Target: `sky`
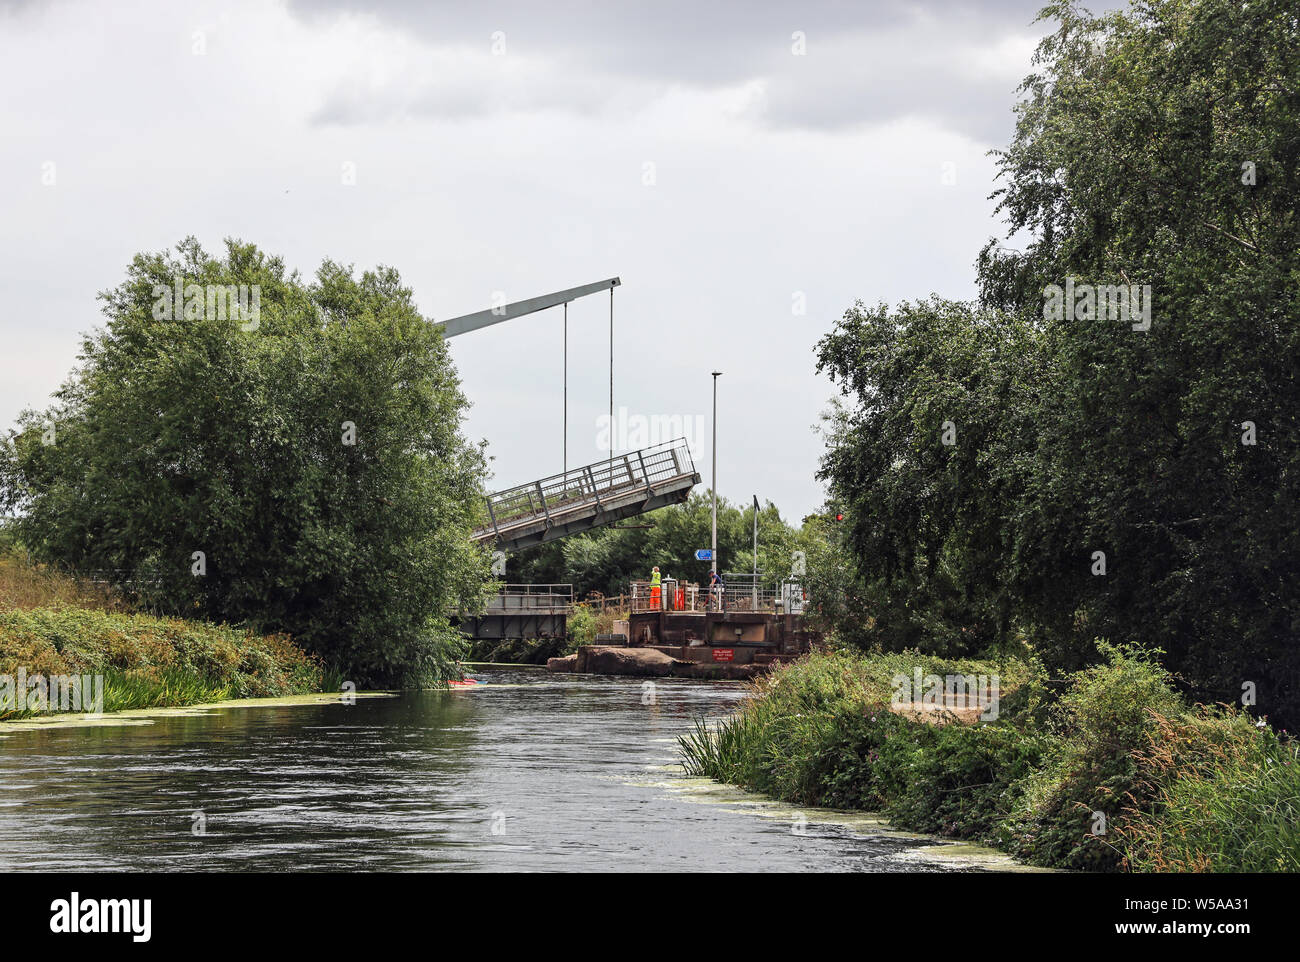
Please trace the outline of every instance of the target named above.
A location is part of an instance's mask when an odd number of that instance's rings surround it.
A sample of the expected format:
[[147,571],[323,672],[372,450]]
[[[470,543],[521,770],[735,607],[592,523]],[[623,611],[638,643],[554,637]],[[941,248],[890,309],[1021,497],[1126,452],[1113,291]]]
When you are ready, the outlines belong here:
[[[863,2],[637,3],[521,2],[458,4],[332,0],[233,3],[0,1],[0,216],[0,281],[4,294],[0,429],[9,429],[22,408],[42,408],[75,363],[83,334],[104,323],[95,294],[120,283],[135,253],[168,249],[190,234],[216,254],[226,237],[254,242],[309,278],[326,258],[364,268],[395,266],[426,316],[439,320],[615,276],[613,358],[616,443],[660,440],[687,430],[706,487],[711,481],[712,371],[718,370],[718,492],[732,501],[771,500],[792,523],[821,506],[819,417],[835,390],[815,369],[815,344],[855,302],[974,296],[974,258],[986,239],[1005,233],[994,213],[994,149],[1007,144],[1018,88],[1047,23],[1032,23],[1042,0]],[[557,474],[564,466],[563,319],[558,307],[448,341],[469,400],[466,436],[487,441],[496,488]],[[608,441],[610,299],[602,293],[570,304],[568,330],[568,466],[599,460]]]

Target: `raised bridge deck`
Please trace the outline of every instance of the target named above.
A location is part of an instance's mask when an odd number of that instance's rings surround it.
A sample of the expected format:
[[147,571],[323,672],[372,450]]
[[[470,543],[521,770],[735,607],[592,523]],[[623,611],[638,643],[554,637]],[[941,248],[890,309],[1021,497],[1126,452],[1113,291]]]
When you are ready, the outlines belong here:
[[489,524],[474,531],[475,542],[494,542],[504,550],[516,549],[555,540],[686,500],[692,487],[702,479],[696,471],[685,438],[612,457],[547,478],[503,490],[487,497]]

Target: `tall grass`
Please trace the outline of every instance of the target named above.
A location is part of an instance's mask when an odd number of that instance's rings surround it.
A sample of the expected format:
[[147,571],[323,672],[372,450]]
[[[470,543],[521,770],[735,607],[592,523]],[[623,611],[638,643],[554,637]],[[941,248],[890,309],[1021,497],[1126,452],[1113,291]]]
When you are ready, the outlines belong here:
[[63,573],[46,565],[29,563],[18,553],[12,551],[0,557],[0,608],[25,609],[54,605],[69,605],[104,611],[126,611],[126,605],[108,586],[85,578]]
[[[323,667],[282,635],[261,635],[224,625],[130,613],[123,602],[103,587],[38,566],[11,555],[0,560],[0,674],[17,676],[20,669],[28,676],[102,675],[105,711],[186,705],[229,698],[274,696],[322,690]],[[0,711],[0,720],[31,715],[32,711]]]
[[913,721],[890,710],[895,675],[911,677],[918,666],[925,675],[999,675],[1003,695],[1016,692],[1032,678],[1032,667],[1019,661],[991,662],[945,660],[912,652],[871,657],[827,651],[774,670],[753,684],[753,695],[740,712],[711,729],[701,723],[679,741],[687,770],[795,802],[892,811],[900,822],[925,830],[949,829],[972,837],[986,834],[988,791],[1025,770],[1026,759],[1041,751],[1041,740],[1017,738],[1006,723],[978,727],[938,726]]
[[1255,724],[1236,709],[1203,709],[1182,717],[1152,715],[1156,734],[1136,759],[1142,777],[1130,796],[1126,819],[1116,830],[1124,843],[1127,866],[1137,871],[1300,872],[1300,745]]
[[[1259,726],[1240,711],[1185,706],[1151,652],[1101,643],[1103,662],[1074,676],[1063,694],[1055,696],[1033,663],[945,662],[911,653],[871,656],[818,652],[755,683],[752,697],[736,714],[711,727],[701,721],[679,741],[686,770],[794,802],[879,811],[901,828],[993,843],[1035,864],[1086,870],[1195,871],[1300,871],[1300,763],[1296,742]],[[889,710],[890,678],[919,666],[928,674],[1001,674],[1001,711],[995,722],[935,726]]]
[[1112,838],[1126,817],[1126,800],[1140,793],[1139,755],[1157,734],[1155,717],[1180,713],[1184,706],[1154,653],[1132,646],[1114,646],[1099,641],[1103,662],[1073,675],[1068,689],[1055,705],[1044,726],[1052,744],[1041,765],[1016,787],[1017,800],[1011,815],[1000,827],[1000,840],[1010,851],[1037,864],[1083,870],[1111,870],[1121,867],[1124,854]]

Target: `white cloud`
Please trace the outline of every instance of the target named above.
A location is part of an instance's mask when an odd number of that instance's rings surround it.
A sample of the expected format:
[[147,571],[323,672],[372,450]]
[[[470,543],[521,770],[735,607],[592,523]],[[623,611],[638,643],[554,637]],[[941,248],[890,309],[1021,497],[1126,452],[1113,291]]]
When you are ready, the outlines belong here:
[[[0,157],[6,229],[0,237],[0,282],[7,294],[0,424],[8,425],[23,406],[41,406],[74,363],[81,333],[100,322],[95,292],[118,283],[131,256],[195,234],[212,249],[227,235],[253,241],[309,274],[327,257],[367,267],[384,262],[400,269],[426,313],[442,317],[484,308],[495,289],[520,298],[617,274],[625,281],[616,296],[615,404],[643,414],[708,414],[711,369],[721,368],[720,489],[734,499],[770,498],[797,520],[820,500],[813,476],[821,444],[810,430],[831,389],[813,373],[812,346],[853,300],[973,294],[973,259],[992,232],[990,142],[948,122],[963,93],[926,47],[961,42],[959,28],[917,33],[900,13],[874,35],[816,36],[818,56],[793,65],[784,38],[760,70],[728,69],[709,80],[690,70],[613,69],[608,57],[568,63],[519,28],[508,30],[509,55],[492,57],[488,30],[442,42],[392,19],[335,12],[305,18],[297,9],[246,2],[222,8],[148,1],[127,7],[72,3],[0,14],[0,80],[12,94],[0,102],[6,145]],[[560,322],[557,310],[452,341],[473,407],[468,431],[489,439],[503,485],[560,469]],[[591,297],[570,307],[570,462],[595,457],[596,418],[608,405],[607,301]],[[975,38],[961,67],[991,88],[1006,83],[1025,41],[1012,30]],[[39,182],[45,160],[58,164],[55,187]],[[807,295],[807,316],[790,314],[794,291]],[[355,164],[357,186],[341,184],[342,163]],[[641,184],[645,163],[655,164],[656,186]],[[944,163],[955,165],[957,184],[941,183]],[[206,54],[193,55],[194,31],[203,31]]]

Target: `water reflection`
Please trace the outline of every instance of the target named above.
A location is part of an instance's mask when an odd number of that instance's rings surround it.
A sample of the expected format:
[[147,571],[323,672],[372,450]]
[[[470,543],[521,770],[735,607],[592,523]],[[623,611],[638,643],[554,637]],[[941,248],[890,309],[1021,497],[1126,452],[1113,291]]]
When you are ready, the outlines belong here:
[[[0,870],[351,870],[913,871],[949,867],[914,857],[925,841],[885,830],[868,819],[849,824],[812,817],[803,831],[794,831],[790,811],[699,780],[684,779],[676,766],[676,738],[700,715],[725,715],[745,693],[741,685],[657,679],[651,705],[640,680],[571,676],[505,669],[485,674],[492,684],[477,691],[419,693],[340,704],[222,708],[205,714],[160,717],[145,725],[31,730],[0,739]],[[200,811],[206,835],[193,834]]]

